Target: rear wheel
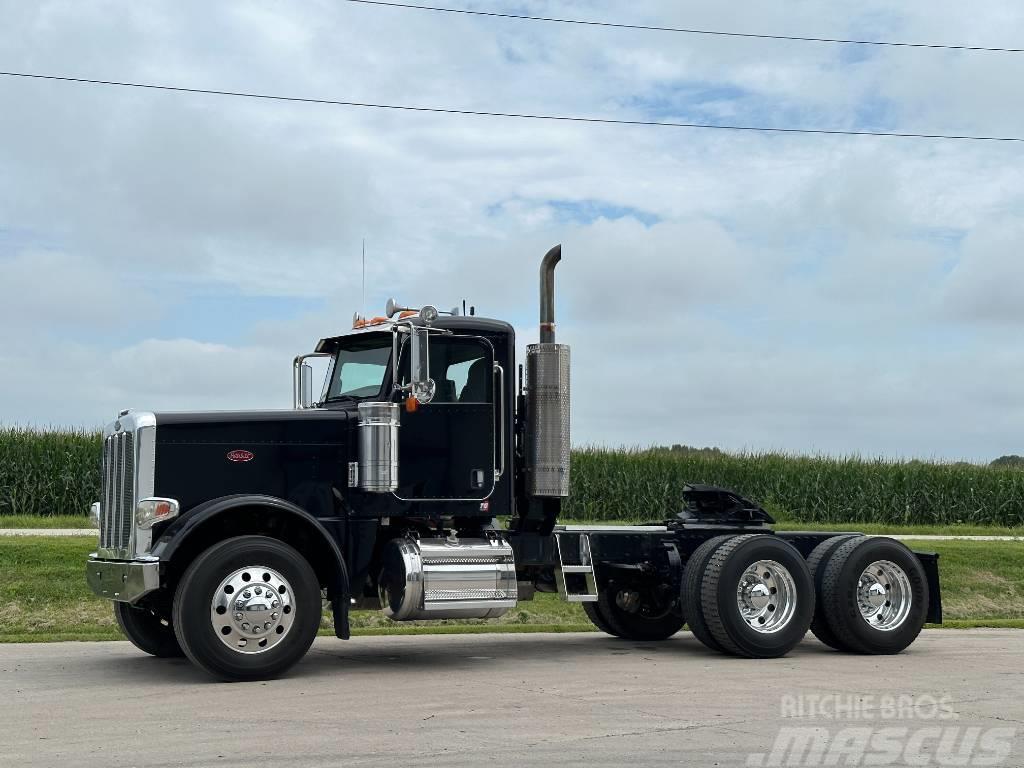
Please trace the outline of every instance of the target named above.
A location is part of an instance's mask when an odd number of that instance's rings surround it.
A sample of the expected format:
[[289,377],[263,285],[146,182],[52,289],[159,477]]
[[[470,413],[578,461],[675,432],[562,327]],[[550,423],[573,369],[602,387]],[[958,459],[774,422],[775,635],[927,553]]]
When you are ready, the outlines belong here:
[[123,634],[138,648],[146,653],[161,658],[170,658],[184,656],[183,652],[177,640],[171,623],[150,610],[115,600],[113,607],[115,619]]
[[685,622],[677,601],[665,601],[631,588],[620,588],[614,585],[610,585],[599,591],[595,614],[607,625],[606,632],[625,639],[639,641],[657,641],[664,640],[679,632]]
[[241,536],[215,544],[197,557],[185,572],[177,589],[173,610],[174,629],[185,654],[195,663],[217,677],[231,681],[264,679],[283,673],[304,655],[315,637],[321,617],[320,586],[312,567],[295,549],[278,540],[260,536]]
[[799,551],[783,540],[770,535],[754,534],[733,537],[720,546],[710,558],[701,588],[701,600],[705,620],[712,636],[726,652],[751,658],[774,658],[787,654],[805,635],[812,619],[814,604],[813,584],[807,565]]
[[914,641],[924,626],[929,598],[927,578],[917,557],[903,544],[888,538],[863,537],[845,542],[838,547],[825,566],[822,584],[822,593],[828,626],[842,645],[852,651],[868,654],[893,654],[902,651]]

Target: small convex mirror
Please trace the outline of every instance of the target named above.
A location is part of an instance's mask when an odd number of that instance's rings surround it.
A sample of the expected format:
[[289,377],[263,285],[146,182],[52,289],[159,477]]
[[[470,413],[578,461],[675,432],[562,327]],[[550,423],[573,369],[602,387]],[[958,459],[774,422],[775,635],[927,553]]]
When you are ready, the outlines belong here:
[[436,383],[430,378],[429,357],[429,328],[413,325],[410,329],[411,334],[410,349],[410,386],[412,395],[422,404],[429,403],[434,397],[436,390]]

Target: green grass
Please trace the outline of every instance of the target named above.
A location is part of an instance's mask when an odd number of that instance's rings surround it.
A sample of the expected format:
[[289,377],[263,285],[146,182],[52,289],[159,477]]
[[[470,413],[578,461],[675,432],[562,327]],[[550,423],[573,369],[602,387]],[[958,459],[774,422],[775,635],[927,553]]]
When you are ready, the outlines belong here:
[[[31,642],[62,640],[105,640],[121,638],[113,620],[110,602],[94,597],[86,586],[84,573],[86,556],[96,547],[92,537],[47,538],[43,537],[0,538],[0,642]],[[959,627],[992,626],[1001,627],[1024,627],[1024,542],[910,542],[910,546],[922,550],[939,552],[946,626]],[[354,634],[425,634],[479,632],[521,632],[582,631],[592,629],[579,605],[563,602],[557,595],[538,594],[534,601],[523,602],[499,620],[392,623],[376,612],[353,612],[351,621]],[[325,618],[323,633],[330,634],[329,619]]]
[[26,514],[24,515],[12,515],[0,516],[0,529],[56,529],[60,528],[73,529],[91,528],[87,516],[79,515],[59,515],[47,516]]
[[1024,542],[928,541],[905,540],[906,545],[919,551],[933,551],[939,553],[940,576],[943,590],[944,617],[953,620],[1005,619],[1024,620]]
[[[857,457],[811,457],[769,453],[729,454],[712,450],[615,450],[588,448],[573,451],[571,495],[566,504],[564,518],[635,522],[663,519],[678,511],[685,482],[713,484],[731,488],[761,504],[786,524],[804,528],[809,524],[867,526],[995,526],[1024,529],[1024,470],[1017,467],[994,467],[971,464],[872,459]],[[100,436],[92,432],[38,431],[0,426],[0,521],[11,515],[81,515],[83,521],[91,503],[99,498]]]

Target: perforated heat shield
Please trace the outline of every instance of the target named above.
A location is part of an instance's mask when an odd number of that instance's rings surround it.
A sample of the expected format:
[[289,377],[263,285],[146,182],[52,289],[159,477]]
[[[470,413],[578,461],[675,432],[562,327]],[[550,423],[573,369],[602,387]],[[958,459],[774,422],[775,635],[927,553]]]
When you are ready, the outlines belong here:
[[527,490],[530,495],[544,497],[565,497],[569,496],[570,470],[570,351],[567,345],[551,343],[528,345],[527,353],[528,419],[527,455],[528,463]]

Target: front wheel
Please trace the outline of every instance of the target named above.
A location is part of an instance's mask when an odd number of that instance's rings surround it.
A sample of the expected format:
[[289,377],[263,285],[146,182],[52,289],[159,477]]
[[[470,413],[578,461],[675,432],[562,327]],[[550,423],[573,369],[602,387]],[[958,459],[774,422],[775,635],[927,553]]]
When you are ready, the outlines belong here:
[[242,536],[217,543],[198,556],[185,572],[177,588],[173,609],[174,630],[185,653],[193,662],[218,678],[233,681],[265,679],[281,674],[303,657],[315,637],[321,618],[320,586],[312,567],[294,548],[278,540],[261,536]]
[[183,652],[175,636],[171,623],[149,610],[115,600],[113,609],[116,622],[123,633],[135,646],[144,652],[159,658],[171,658],[183,656]]

